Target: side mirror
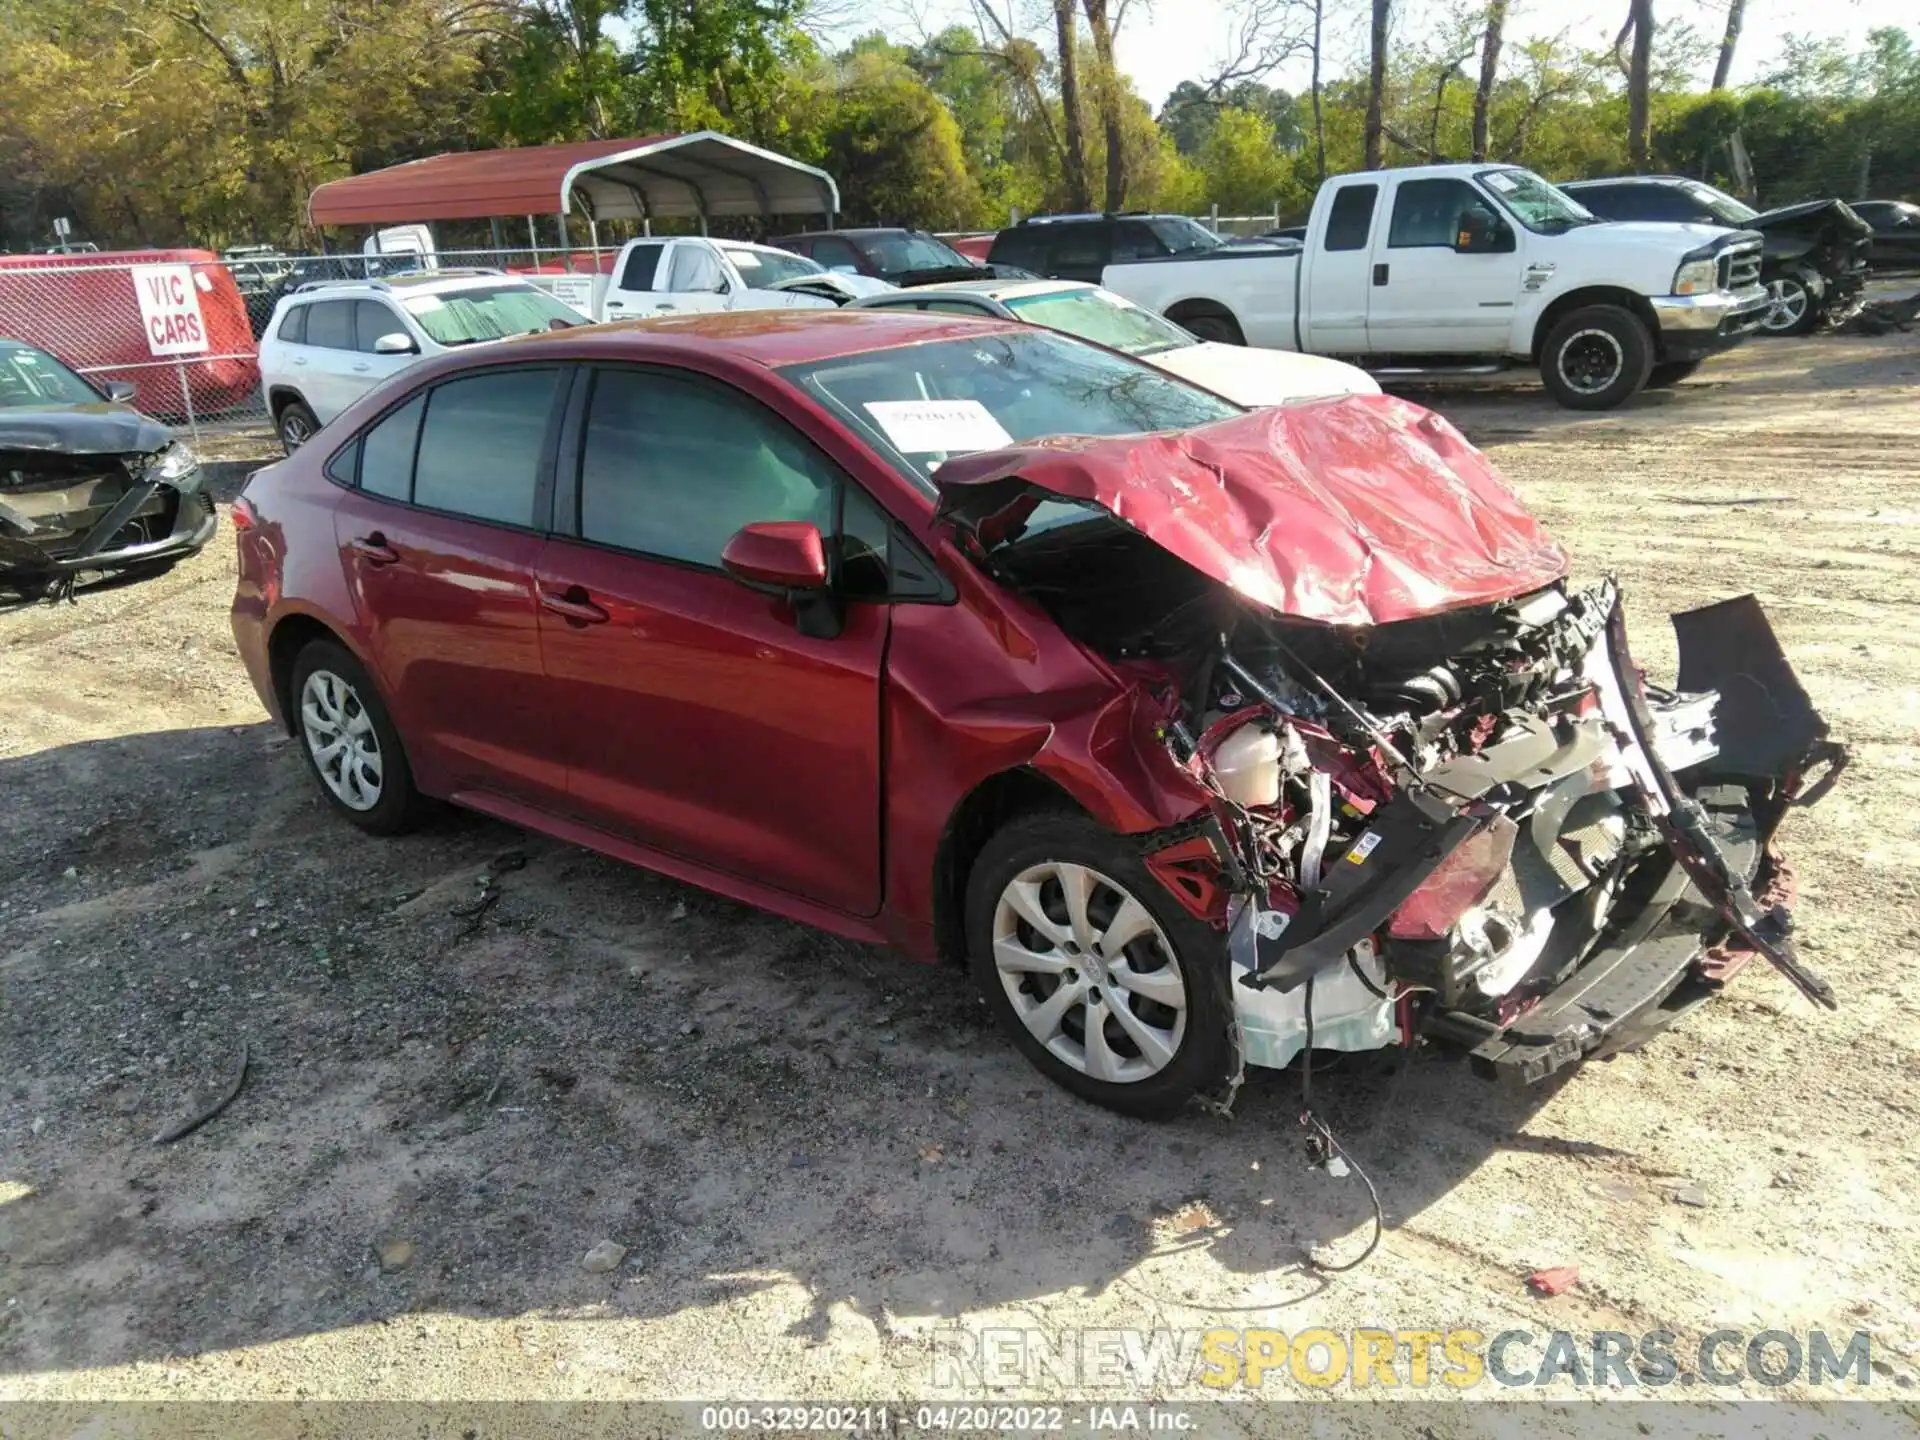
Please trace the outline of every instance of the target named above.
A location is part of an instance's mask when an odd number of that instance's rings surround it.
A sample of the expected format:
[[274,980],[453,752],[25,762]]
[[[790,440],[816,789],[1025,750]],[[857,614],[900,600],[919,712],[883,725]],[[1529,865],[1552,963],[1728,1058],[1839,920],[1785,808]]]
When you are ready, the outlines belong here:
[[804,520],[750,523],[739,530],[725,545],[721,558],[722,567],[731,577],[750,588],[782,592],[815,592],[824,590],[829,579],[823,538],[815,525]]
[[374,353],[382,355],[395,355],[417,353],[417,347],[412,338],[403,332],[391,332],[380,336],[374,342]]
[[1493,253],[1503,248],[1504,228],[1497,218],[1476,207],[1463,210],[1457,221],[1453,247],[1457,253]]
[[107,400],[114,403],[129,404],[133,401],[136,394],[136,388],[133,383],[122,380],[106,381],[102,387],[102,392]]

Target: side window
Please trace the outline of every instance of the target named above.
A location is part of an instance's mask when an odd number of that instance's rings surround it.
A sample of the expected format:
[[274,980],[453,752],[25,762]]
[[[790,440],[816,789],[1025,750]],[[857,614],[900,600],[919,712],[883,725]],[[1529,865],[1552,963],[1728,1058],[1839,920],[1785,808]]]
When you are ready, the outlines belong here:
[[339,300],[309,304],[308,309],[305,344],[332,349],[350,350],[354,348],[353,329],[353,301]]
[[276,333],[278,340],[295,344],[305,344],[307,311],[312,307],[305,305],[297,305],[290,308],[284,316]]
[[1388,243],[1390,248],[1452,247],[1459,228],[1460,217],[1470,209],[1479,209],[1491,219],[1496,218],[1492,206],[1471,186],[1457,179],[1427,179],[1401,182],[1395,195]]
[[726,543],[743,526],[760,521],[810,520],[825,533],[832,531],[832,491],[839,478],[836,468],[761,404],[713,385],[656,373],[609,369],[597,373],[587,415],[580,466],[580,532],[584,540],[717,569]]
[[393,333],[407,333],[404,325],[392,309],[382,302],[362,299],[354,302],[355,348],[362,353],[373,353],[376,341],[382,336]]
[[368,493],[404,501],[411,499],[415,453],[422,415],[426,407],[426,397],[420,394],[393,411],[366,432],[360,442],[361,454],[359,478],[360,488]]
[[539,468],[560,371],[547,369],[484,372],[444,382],[429,392],[415,467],[413,502],[423,506],[523,527],[531,524]]
[[1169,253],[1167,248],[1144,222],[1126,221],[1113,226],[1113,244],[1112,259],[1116,261],[1161,257]]
[[1068,269],[1099,269],[1106,263],[1107,227],[1102,223],[1075,223],[1062,226],[1054,235],[1049,249],[1048,268],[1056,271]]
[[1353,251],[1367,248],[1379,187],[1374,184],[1352,184],[1342,187],[1336,194],[1330,208],[1323,243],[1324,251]]
[[1031,228],[1013,228],[999,232],[989,249],[989,263],[1002,263],[1037,270],[1045,265],[1045,239]]
[[637,244],[630,252],[619,280],[618,288],[631,291],[647,291],[654,288],[660,256],[664,247],[663,243]]
[[851,245],[843,239],[836,237],[820,237],[811,242],[810,257],[830,270],[836,267],[849,267],[858,272],[860,258]]
[[671,257],[667,289],[681,293],[715,292],[723,281],[723,273],[715,256],[707,245],[689,242],[675,245]]

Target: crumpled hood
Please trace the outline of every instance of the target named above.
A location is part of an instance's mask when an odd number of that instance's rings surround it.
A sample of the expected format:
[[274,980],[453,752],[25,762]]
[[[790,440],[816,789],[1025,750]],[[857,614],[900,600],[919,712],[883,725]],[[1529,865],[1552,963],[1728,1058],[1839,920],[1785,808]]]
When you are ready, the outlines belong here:
[[1568,557],[1528,514],[1485,457],[1442,417],[1395,397],[1359,395],[1256,412],[1184,431],[1117,437],[1062,436],[947,461],[938,468],[939,513],[990,547],[1011,538],[1046,495],[1095,503],[1196,569],[1278,615],[1352,627],[1395,622],[1527,594],[1565,576]]
[[1865,238],[1873,233],[1871,226],[1839,198],[1802,202],[1768,210],[1743,223],[1745,227],[1757,231],[1799,234],[1817,232],[1823,225],[1832,224],[1840,235],[1857,238]]
[[104,401],[95,403],[59,404],[0,408],[0,450],[45,451],[72,454],[145,454],[163,449],[173,438],[168,428],[131,408]]

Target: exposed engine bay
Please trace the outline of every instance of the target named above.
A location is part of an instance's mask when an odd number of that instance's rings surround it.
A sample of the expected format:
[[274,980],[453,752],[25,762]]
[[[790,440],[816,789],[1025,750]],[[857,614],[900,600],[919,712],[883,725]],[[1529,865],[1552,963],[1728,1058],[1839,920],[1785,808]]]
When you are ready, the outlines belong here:
[[1150,851],[1149,864],[1192,912],[1227,928],[1244,1062],[1284,1067],[1304,1048],[1365,1050],[1432,1035],[1467,1048],[1487,1073],[1534,1081],[1575,1060],[1636,1042],[1706,996],[1755,953],[1781,967],[1810,998],[1831,1006],[1831,991],[1794,956],[1774,828],[1813,770],[1823,794],[1842,762],[1751,596],[1679,616],[1683,689],[1647,684],[1627,655],[1619,592],[1611,580],[1577,591],[1560,582],[1516,599],[1373,626],[1341,627],[1269,616],[1104,518],[1034,535],[996,557],[1005,578],[1040,599],[1067,629],[1164,693],[1168,751],[1216,796],[1210,822]]

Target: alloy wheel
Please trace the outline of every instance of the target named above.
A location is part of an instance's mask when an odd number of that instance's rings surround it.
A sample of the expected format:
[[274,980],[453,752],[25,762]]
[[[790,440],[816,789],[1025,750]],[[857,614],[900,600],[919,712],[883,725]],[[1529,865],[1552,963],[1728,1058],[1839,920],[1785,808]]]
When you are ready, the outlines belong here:
[[1605,329],[1587,328],[1574,332],[1561,347],[1557,362],[1561,377],[1570,390],[1583,395],[1598,395],[1618,381],[1626,363],[1624,351],[1618,339]]
[[284,447],[290,452],[297,449],[309,440],[314,432],[303,415],[297,412],[290,412],[281,417],[279,428]]
[[1771,332],[1789,332],[1804,320],[1810,301],[1810,296],[1805,286],[1798,280],[1789,277],[1772,281],[1768,287],[1771,301],[1768,311],[1763,321],[1763,328]]
[[321,780],[340,802],[355,811],[370,811],[381,801],[383,776],[380,744],[370,716],[352,683],[335,673],[321,668],[308,675],[302,690],[300,713],[303,733]]
[[1059,1061],[1097,1081],[1133,1084],[1156,1075],[1174,1060],[1185,1034],[1188,1006],[1183,974],[1167,936],[1144,905],[1116,881],[1091,867],[1049,860],[1026,868],[1009,881],[996,904],[993,925],[993,962],[1016,1016]]

